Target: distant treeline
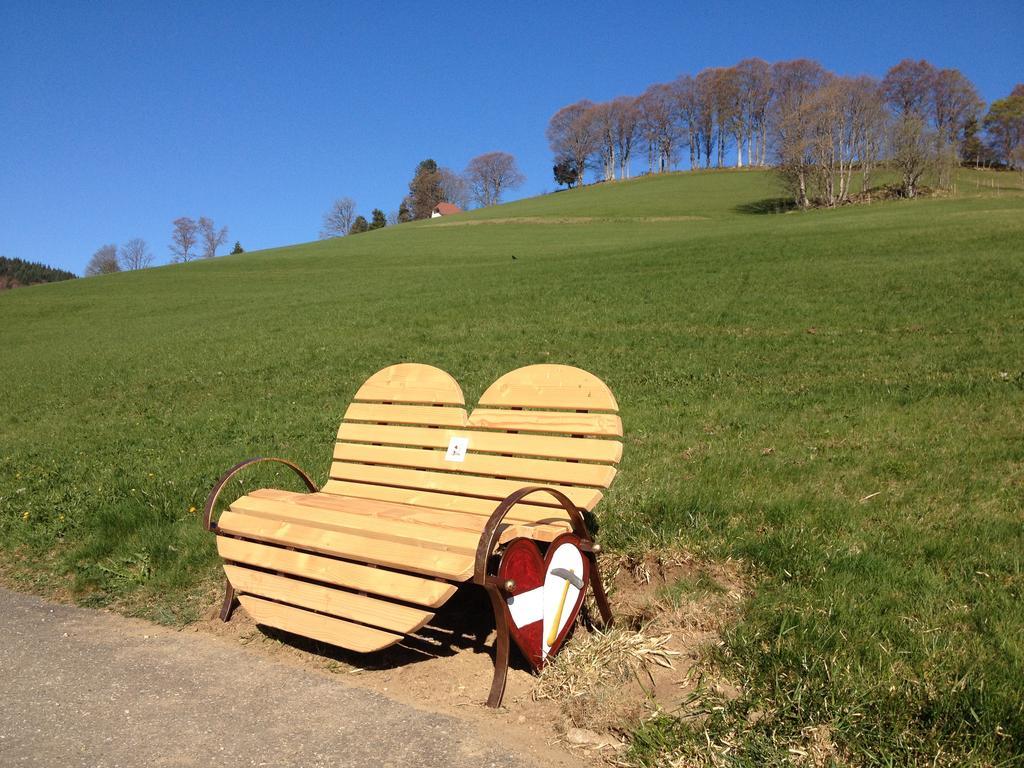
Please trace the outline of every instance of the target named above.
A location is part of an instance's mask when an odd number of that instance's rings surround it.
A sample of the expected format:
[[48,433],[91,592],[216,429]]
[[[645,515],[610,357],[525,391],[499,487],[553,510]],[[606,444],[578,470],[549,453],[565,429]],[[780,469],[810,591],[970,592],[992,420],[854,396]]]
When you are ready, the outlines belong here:
[[50,267],[40,263],[25,261],[18,258],[10,258],[0,255],[0,290],[35,284],[60,281],[77,278],[75,274],[69,271]]
[[690,168],[728,165],[727,155],[734,153],[736,166],[773,166],[778,170],[797,204],[806,207],[813,202],[829,205],[850,201],[853,169],[863,174],[863,189],[868,187],[872,168],[883,164],[898,171],[900,194],[913,198],[923,172],[934,172],[940,187],[951,184],[951,169],[960,164],[1024,169],[1024,84],[986,107],[971,81],[957,69],[941,69],[926,61],[904,60],[889,69],[883,79],[837,75],[810,59],[770,63],[753,57],[730,67],[717,67],[651,86],[638,96],[623,96],[600,104],[584,99],[559,109],[551,118],[546,133],[554,156],[555,182],[571,186],[584,183],[585,171],[592,170],[599,181],[630,177],[634,152],[645,152],[648,173],[668,172],[686,157]]

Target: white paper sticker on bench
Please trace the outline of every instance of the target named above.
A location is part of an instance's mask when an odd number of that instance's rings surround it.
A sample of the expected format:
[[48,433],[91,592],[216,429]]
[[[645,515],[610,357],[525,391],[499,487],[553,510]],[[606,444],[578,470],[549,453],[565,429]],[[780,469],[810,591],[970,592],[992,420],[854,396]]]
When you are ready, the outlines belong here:
[[469,437],[451,437],[445,457],[445,461],[459,462],[463,462],[468,451]]

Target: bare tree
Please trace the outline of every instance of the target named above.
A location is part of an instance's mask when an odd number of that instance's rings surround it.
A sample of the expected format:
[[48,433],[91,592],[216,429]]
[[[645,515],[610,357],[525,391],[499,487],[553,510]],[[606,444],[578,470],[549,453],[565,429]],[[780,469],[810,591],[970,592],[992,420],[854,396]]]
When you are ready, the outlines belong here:
[[768,121],[768,111],[773,95],[771,68],[769,64],[760,58],[751,58],[741,61],[735,68],[739,74],[740,99],[747,144],[747,164],[762,166],[766,164]]
[[525,180],[514,157],[508,153],[497,151],[479,155],[470,161],[464,174],[473,198],[482,208],[500,204],[503,193],[507,190],[519,187]]
[[958,134],[969,120],[977,118],[982,106],[982,101],[974,85],[958,69],[944,69],[937,71],[931,81],[931,108],[933,120],[940,139],[945,143],[954,144]]
[[614,180],[616,172],[616,160],[617,148],[615,119],[611,102],[602,102],[594,105],[591,109],[591,117],[596,137],[594,154],[596,159],[595,167],[601,168],[604,181]]
[[153,255],[149,250],[146,241],[141,238],[132,238],[120,247],[118,259],[123,269],[130,270],[135,270],[147,268],[152,264],[153,259]]
[[646,102],[645,94],[641,94],[637,99],[637,106],[639,115],[638,130],[638,136],[646,150],[647,160],[647,174],[655,174],[656,162],[660,155],[657,121],[651,119],[649,106]]
[[345,197],[335,200],[330,209],[323,217],[323,226],[320,232],[320,238],[325,239],[344,236],[348,234],[356,215],[356,203],[351,197]]
[[723,67],[715,70],[714,91],[716,116],[718,123],[718,135],[717,164],[720,168],[725,165],[725,152],[729,137],[732,136],[737,149],[737,158],[736,167],[743,167],[743,147],[745,132],[745,122],[742,101],[740,72],[734,67]]
[[939,187],[950,187],[952,170],[960,161],[958,153],[961,133],[970,121],[977,120],[983,104],[973,84],[958,69],[941,69],[932,76],[929,106],[935,129],[937,161],[939,172]]
[[173,262],[187,262],[195,258],[194,250],[197,240],[198,224],[189,217],[180,217],[172,222],[172,242],[170,246]]
[[562,108],[550,118],[546,134],[551,149],[557,158],[564,158],[571,161],[576,173],[576,183],[582,185],[588,160],[592,156],[597,140],[596,132],[593,125],[591,108],[595,105],[590,100],[582,100]]
[[203,258],[215,258],[217,248],[226,243],[228,231],[227,227],[223,227],[218,230],[215,226],[213,220],[205,216],[201,216],[198,221],[198,228],[203,244]]
[[92,256],[86,266],[85,271],[85,276],[93,276],[118,272],[122,269],[118,261],[118,250],[116,245],[112,244],[108,244],[100,247]]
[[889,139],[891,160],[893,165],[901,176],[901,193],[908,198],[914,198],[917,194],[919,182],[924,173],[933,165],[935,140],[923,117],[911,112],[899,116],[891,126]]
[[887,101],[898,115],[914,114],[918,116],[925,116],[930,88],[936,72],[935,67],[925,60],[916,61],[909,59],[905,59],[890,68],[882,82],[883,91]]
[[715,96],[716,74],[713,69],[706,69],[697,74],[695,79],[696,119],[696,138],[698,142],[698,163],[701,148],[705,157],[705,168],[710,167],[712,150],[715,144],[715,112],[716,100]]
[[928,122],[930,97],[937,70],[928,62],[907,59],[890,68],[882,82],[883,93],[894,114],[895,122],[891,128],[890,143],[892,160],[901,175],[901,190],[905,197],[912,198],[916,196],[918,183],[924,172],[934,163],[936,142],[935,134],[931,131]]
[[856,157],[861,169],[861,191],[865,193],[870,187],[871,174],[882,158],[888,124],[883,93],[879,81],[867,76],[860,76],[848,81],[848,96],[853,126]]
[[637,103],[640,113],[641,133],[648,147],[649,163],[650,170],[660,173],[669,171],[675,162],[679,135],[675,94],[672,88],[665,84],[656,84],[649,87],[639,98]]
[[699,101],[694,79],[689,75],[681,75],[670,86],[673,94],[678,125],[681,132],[681,139],[689,148],[689,166],[691,170],[696,169],[699,164],[700,145],[699,140]]
[[808,109],[811,115],[815,135],[812,146],[816,196],[822,203],[831,207],[849,200],[851,179],[861,141],[862,122],[860,118],[861,96],[859,85],[851,78],[831,77],[818,89],[809,101]]
[[866,76],[856,78],[831,77],[820,87],[810,101],[809,108],[813,116],[815,132],[814,152],[816,187],[816,197],[824,204],[832,206],[850,201],[854,168],[859,163],[862,173],[862,190],[868,189],[871,172],[878,161],[887,126],[883,99],[878,82]]
[[815,140],[815,92],[827,81],[829,75],[817,62],[805,59],[775,63],[772,67],[773,86],[775,93],[771,121],[779,174],[791,192],[797,205],[804,207],[810,206],[809,185],[813,159],[812,152]]
[[441,194],[441,198],[438,202],[442,201],[451,203],[465,210],[470,207],[471,197],[470,186],[466,178],[452,169],[442,166],[438,171],[438,177]]
[[616,144],[615,150],[618,156],[620,178],[625,179],[630,177],[630,168],[632,149],[638,133],[639,115],[636,99],[631,97],[617,97],[610,104]]

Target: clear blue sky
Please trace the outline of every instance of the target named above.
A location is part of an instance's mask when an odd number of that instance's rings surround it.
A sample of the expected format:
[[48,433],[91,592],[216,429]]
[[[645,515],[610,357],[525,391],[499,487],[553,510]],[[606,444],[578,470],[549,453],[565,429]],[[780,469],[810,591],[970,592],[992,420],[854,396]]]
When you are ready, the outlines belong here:
[[927,58],[937,65],[961,68],[988,101],[1003,96],[1024,77],[1024,2],[713,3],[577,3],[552,10],[553,3],[173,3],[160,10],[150,3],[46,3],[3,0],[0,17],[0,253],[80,271],[101,244],[143,236],[162,263],[167,260],[171,220],[180,215],[210,215],[249,250],[316,239],[324,210],[339,196],[353,196],[361,212],[396,210],[416,163],[427,156],[458,170],[480,152],[499,149],[515,154],[528,178],[520,196],[553,189],[544,129],[556,108],[583,97],[597,100],[640,92],[649,84],[754,55],[770,60],[811,56],[838,73],[879,75],[903,57]]

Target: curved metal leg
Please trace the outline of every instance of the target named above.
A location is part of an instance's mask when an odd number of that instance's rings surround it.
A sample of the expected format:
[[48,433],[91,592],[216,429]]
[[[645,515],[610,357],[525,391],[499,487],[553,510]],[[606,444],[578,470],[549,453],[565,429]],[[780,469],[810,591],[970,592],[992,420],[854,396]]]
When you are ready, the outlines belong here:
[[486,588],[490,598],[495,617],[496,630],[494,674],[486,706],[493,708],[499,707],[502,701],[506,684],[509,664],[510,648],[510,639],[506,616],[504,599],[497,588],[489,586]]
[[599,574],[596,556],[601,547],[593,541],[581,509],[575,506],[567,496],[557,489],[541,486],[527,486],[512,493],[500,502],[484,526],[476,552],[473,582],[487,589],[494,610],[497,635],[495,647],[495,672],[487,705],[494,708],[499,706],[503,697],[509,663],[510,639],[504,600],[501,593],[501,586],[489,572],[488,566],[495,552],[500,532],[499,528],[505,516],[513,507],[532,494],[542,492],[554,498],[568,516],[573,531],[581,541],[581,550],[591,559],[590,582],[594,591],[594,597],[605,627],[611,626],[613,619],[605,590]]
[[607,595],[603,585],[598,566],[596,557],[591,556],[590,580],[596,604],[602,618],[603,628],[607,629],[613,625],[614,621]]
[[228,622],[234,609],[238,604],[234,589],[230,582],[226,580],[225,594],[220,613],[220,619],[224,622]]

